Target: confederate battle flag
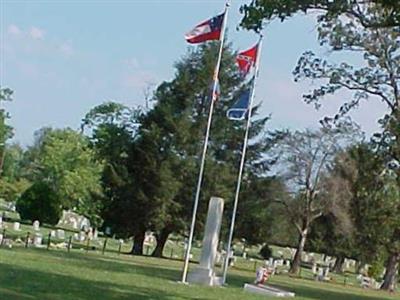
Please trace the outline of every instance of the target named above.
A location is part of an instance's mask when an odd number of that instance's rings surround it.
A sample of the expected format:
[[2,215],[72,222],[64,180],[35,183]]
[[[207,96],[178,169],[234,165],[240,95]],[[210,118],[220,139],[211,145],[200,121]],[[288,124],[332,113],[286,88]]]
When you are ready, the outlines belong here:
[[243,76],[244,77],[248,74],[251,68],[255,65],[257,57],[258,51],[258,44],[253,47],[249,49],[239,53],[236,58],[236,62],[238,63],[239,69]]
[[210,40],[219,40],[220,38],[225,12],[219,15],[201,23],[185,35],[185,38],[188,42],[193,44],[200,43]]

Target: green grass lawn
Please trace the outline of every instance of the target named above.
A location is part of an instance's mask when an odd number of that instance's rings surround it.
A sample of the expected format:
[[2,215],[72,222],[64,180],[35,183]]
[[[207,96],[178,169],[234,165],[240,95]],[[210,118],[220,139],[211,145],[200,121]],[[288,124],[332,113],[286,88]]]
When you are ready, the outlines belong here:
[[[172,299],[276,299],[245,293],[242,289],[243,284],[252,281],[254,276],[251,263],[247,266],[242,262],[229,272],[229,287],[205,287],[176,283],[180,279],[182,262],[177,260],[159,259],[147,257],[133,257],[129,255],[110,253],[102,255],[98,252],[86,252],[78,250],[74,250],[69,253],[65,251],[15,247],[11,249],[0,249],[0,299],[49,299],[53,300],[66,299]],[[321,299],[326,300],[371,300],[400,299],[399,295],[390,295],[385,292],[366,290],[353,286],[344,286],[338,283],[321,283],[306,279],[296,279],[290,278],[286,275],[277,275],[272,278],[271,283],[285,288],[296,293],[296,299],[307,300]]]

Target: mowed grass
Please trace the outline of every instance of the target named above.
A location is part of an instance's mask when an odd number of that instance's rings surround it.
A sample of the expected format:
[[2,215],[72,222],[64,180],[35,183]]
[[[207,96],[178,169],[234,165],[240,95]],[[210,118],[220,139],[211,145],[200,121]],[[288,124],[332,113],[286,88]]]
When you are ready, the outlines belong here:
[[[244,283],[253,281],[254,276],[253,272],[242,268],[230,270],[229,287],[204,287],[193,285],[186,285],[178,283],[181,273],[182,262],[177,260],[159,259],[148,257],[135,257],[127,255],[88,253],[77,250],[71,252],[39,249],[18,248],[0,249],[0,299],[49,299],[54,300],[65,299],[170,299],[277,299],[275,298],[255,295],[244,292],[242,288]],[[305,279],[294,279],[284,275],[273,276],[271,283],[285,288],[296,293],[296,299],[303,300],[319,299],[328,300],[371,300],[400,299],[399,295],[390,295],[385,292],[366,290],[360,288],[329,283],[318,283],[314,281]]]

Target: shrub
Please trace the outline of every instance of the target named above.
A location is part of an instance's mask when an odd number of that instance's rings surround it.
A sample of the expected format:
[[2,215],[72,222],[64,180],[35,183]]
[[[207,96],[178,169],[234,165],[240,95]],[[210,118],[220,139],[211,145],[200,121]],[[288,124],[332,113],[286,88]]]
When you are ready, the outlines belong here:
[[272,257],[272,249],[266,244],[260,249],[259,253],[264,259],[268,259],[268,258]]
[[21,219],[26,220],[32,220],[30,221],[38,220],[42,223],[45,223],[53,225],[57,223],[61,216],[62,211],[59,200],[53,190],[47,184],[43,182],[39,182],[34,184],[21,195],[16,204],[16,209],[20,215]]

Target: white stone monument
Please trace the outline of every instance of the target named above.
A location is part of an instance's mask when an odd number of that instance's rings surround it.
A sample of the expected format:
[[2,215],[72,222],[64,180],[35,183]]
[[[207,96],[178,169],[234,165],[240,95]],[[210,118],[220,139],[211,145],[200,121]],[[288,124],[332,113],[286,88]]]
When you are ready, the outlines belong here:
[[18,222],[14,222],[13,226],[13,230],[18,231],[20,230],[20,223]]
[[314,276],[317,274],[317,265],[315,262],[312,267],[312,272]]
[[39,231],[40,229],[40,222],[37,220],[36,219],[33,223],[33,228],[35,231]]
[[57,229],[56,232],[56,238],[61,239],[65,239],[65,234],[64,230],[61,229]]
[[207,217],[202,245],[202,248],[199,266],[194,270],[188,274],[188,283],[195,283],[212,286],[222,284],[221,278],[216,276],[214,271],[214,267],[217,253],[217,249],[219,240],[219,236],[222,219],[224,204],[224,199],[216,197],[211,197],[209,204]]
[[270,257],[268,262],[268,266],[273,267],[274,263],[274,261],[273,257]]
[[37,233],[34,236],[33,243],[35,247],[41,247],[42,243],[42,235]]
[[79,234],[79,241],[81,242],[85,241],[86,237],[86,233],[84,231],[80,231]]

